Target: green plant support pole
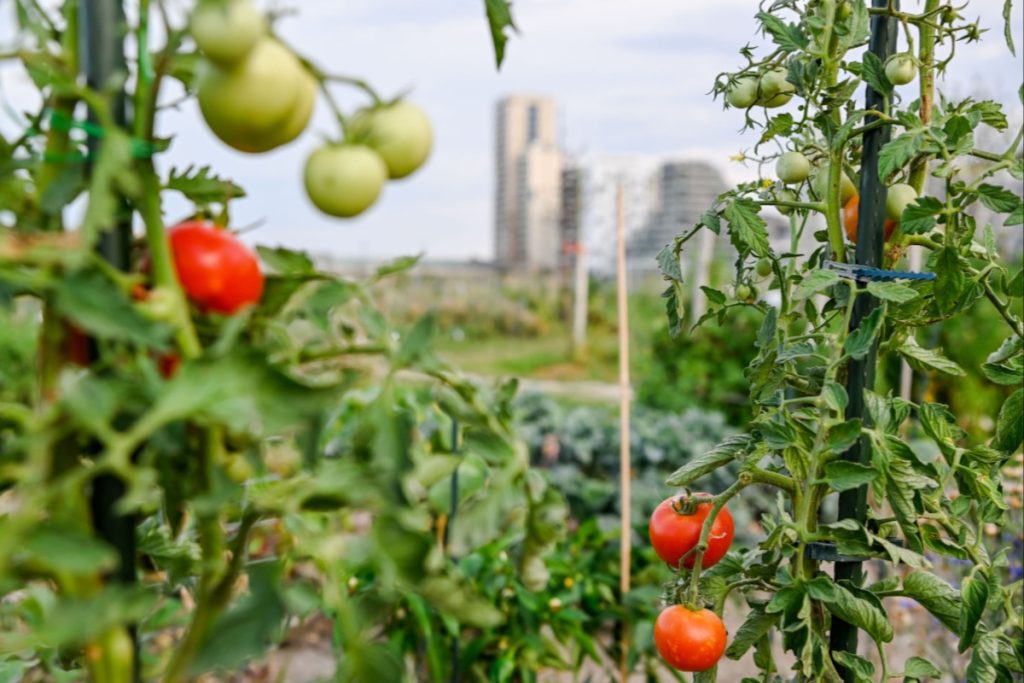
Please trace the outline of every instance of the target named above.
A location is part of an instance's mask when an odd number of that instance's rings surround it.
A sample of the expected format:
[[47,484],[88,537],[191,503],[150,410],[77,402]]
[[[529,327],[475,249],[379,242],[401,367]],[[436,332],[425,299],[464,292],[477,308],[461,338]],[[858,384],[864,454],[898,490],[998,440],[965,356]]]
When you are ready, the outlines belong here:
[[[883,263],[885,206],[887,190],[878,175],[879,150],[890,140],[891,127],[887,125],[867,131],[864,135],[861,174],[859,214],[855,263],[879,268]],[[868,354],[861,359],[849,361],[847,386],[849,401],[845,417],[865,419],[864,391],[874,387],[877,346],[873,346]],[[884,63],[896,48],[897,22],[886,14],[872,15],[869,49]],[[838,519],[855,519],[862,524],[866,518],[867,486],[841,492],[838,507]],[[857,628],[833,616],[830,637],[830,650],[855,653],[857,648]],[[879,304],[875,298],[866,294],[857,297],[850,327],[854,330]],[[858,561],[835,563],[835,581],[848,580],[859,585],[862,578],[862,563]],[[858,443],[842,455],[845,460],[866,464],[870,459],[870,443],[862,436]],[[879,110],[884,106],[884,96],[868,86],[865,108]],[[872,0],[872,7],[886,9],[891,0]],[[839,666],[846,682],[853,683],[853,672]],[[893,4],[898,9],[897,0]]]
[[[80,63],[89,87],[98,91],[107,91],[114,78],[123,78],[127,73],[124,54],[123,33],[125,22],[120,0],[83,0],[80,9],[79,35]],[[136,579],[135,521],[133,516],[120,514],[116,510],[117,503],[125,493],[125,483],[115,476],[101,475],[94,480],[90,499],[94,526],[98,535],[117,550],[120,562],[118,568],[109,578],[119,583],[134,583]],[[103,257],[116,268],[126,271],[130,269],[131,229],[130,213],[125,205],[120,214],[117,224],[102,232],[97,248]],[[111,114],[117,124],[123,126],[126,122],[126,101],[123,86],[119,86],[111,102]],[[135,648],[133,680],[138,681],[140,677],[137,637],[133,627],[131,633]],[[88,141],[90,158],[95,158],[102,139],[91,136]]]

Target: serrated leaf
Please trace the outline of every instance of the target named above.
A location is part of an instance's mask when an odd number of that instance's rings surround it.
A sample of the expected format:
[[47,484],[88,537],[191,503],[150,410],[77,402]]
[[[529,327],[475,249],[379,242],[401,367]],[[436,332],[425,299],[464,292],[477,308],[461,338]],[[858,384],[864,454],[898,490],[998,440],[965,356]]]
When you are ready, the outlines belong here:
[[725,652],[725,656],[731,659],[738,660],[775,625],[779,618],[777,613],[768,614],[760,607],[753,607],[748,614],[744,622],[733,636],[731,641]]
[[964,288],[964,274],[960,264],[960,258],[955,248],[946,246],[937,251],[934,258],[934,271],[937,275],[933,288],[936,303],[940,311],[946,313],[955,309],[959,304]]
[[978,189],[979,198],[982,204],[991,210],[1000,213],[1008,213],[1019,208],[1024,200],[1016,194],[1005,188],[988,184],[981,184]]
[[701,286],[701,289],[709,300],[713,303],[719,305],[723,305],[727,302],[727,298],[725,294],[719,290],[706,286]]
[[1004,38],[1011,55],[1016,55],[1013,37],[1012,8],[1013,0],[1004,0],[1002,11],[1002,15],[1004,22]]
[[723,214],[729,225],[729,233],[732,240],[742,254],[750,252],[762,257],[768,256],[770,252],[766,222],[759,215],[760,206],[752,200],[743,198],[733,200],[727,205]]
[[966,680],[972,683],[994,683],[1001,682],[998,670],[999,663],[998,658],[999,650],[997,637],[989,635],[981,636],[975,645],[970,662],[966,671]]
[[58,311],[92,336],[103,339],[126,341],[155,349],[166,349],[173,330],[170,326],[153,321],[144,316],[117,286],[98,271],[88,270],[68,274],[57,281],[55,291],[55,304]]
[[808,298],[814,294],[834,285],[840,281],[839,275],[834,271],[827,269],[820,269],[811,271],[807,273],[794,292],[794,297],[799,298]]
[[867,286],[867,290],[876,297],[883,300],[899,303],[904,303],[912,300],[918,297],[917,291],[906,285],[897,282],[887,281],[870,281]]
[[960,602],[959,594],[947,583],[930,572],[918,570],[911,573],[904,578],[902,591],[904,595],[913,599],[932,614],[950,630],[956,632],[959,626]]
[[936,198],[926,196],[918,198],[915,202],[906,207],[902,215],[900,226],[901,231],[906,234],[923,234],[932,230],[936,224],[936,216],[943,208],[942,203]]
[[758,144],[763,144],[780,135],[785,136],[790,135],[794,122],[792,114],[784,113],[771,118],[764,130]]
[[1024,203],[1018,203],[1008,215],[1003,224],[1004,227],[1009,227],[1024,224]]
[[867,355],[876,341],[884,314],[884,307],[878,307],[862,320],[858,328],[852,331],[848,336],[844,344],[844,351],[853,358],[860,359]]
[[857,488],[874,481],[878,475],[878,471],[873,467],[849,461],[833,461],[825,465],[825,481],[836,491],[843,491]]
[[172,168],[165,186],[166,189],[178,191],[191,201],[200,206],[205,206],[212,203],[222,204],[233,199],[246,196],[245,191],[239,186],[229,180],[221,178],[213,173],[210,166],[204,166],[197,169],[191,165],[181,171]]
[[879,178],[884,182],[888,182],[890,176],[896,171],[907,165],[922,149],[924,138],[920,132],[908,131],[898,136],[883,146],[879,154],[878,165]]
[[517,30],[513,19],[509,0],[484,0],[486,14],[492,39],[496,62],[496,66],[499,70],[505,57],[505,49],[508,39],[508,32]]
[[885,74],[885,68],[880,58],[873,52],[867,51],[864,56],[863,61],[863,70],[862,74],[864,79],[873,90],[885,96],[891,96],[894,87]]
[[844,413],[849,402],[849,398],[845,388],[842,385],[835,382],[830,382],[824,386],[822,394],[826,403],[830,409],[839,414]]
[[759,12],[756,16],[762,24],[764,31],[770,35],[775,43],[784,50],[791,52],[801,51],[808,46],[808,39],[801,31],[798,25],[786,23],[774,15],[763,12]]
[[1024,381],[1024,372],[1019,361],[1013,366],[989,363],[982,364],[982,370],[986,377],[994,383],[1002,385],[1021,385]]
[[374,280],[380,280],[406,271],[414,267],[422,260],[423,253],[415,255],[407,256],[402,256],[383,264],[376,269],[374,275]]
[[874,665],[869,661],[851,652],[840,650],[836,650],[831,653],[832,659],[852,674],[854,683],[874,683],[875,669]]
[[877,642],[891,642],[894,636],[893,628],[884,612],[874,604],[853,594],[851,591],[827,578],[819,576],[806,584],[808,594],[814,599],[825,604],[828,609],[837,617],[865,631]]
[[1024,269],[1022,269],[1017,271],[1007,283],[1005,289],[1005,293],[1012,298],[1020,298],[1024,297]]
[[657,262],[661,273],[665,278],[675,281],[683,281],[683,276],[681,270],[679,254],[677,253],[673,244],[667,244],[659,252],[657,256]]
[[840,453],[844,452],[853,446],[859,439],[861,433],[862,425],[860,418],[853,418],[830,428],[826,436],[826,443],[829,449],[835,452]]
[[961,589],[960,615],[958,632],[960,636],[957,652],[964,653],[972,644],[987,603],[989,593],[987,577],[977,570],[964,580]]
[[274,248],[257,246],[256,249],[263,263],[275,272],[284,275],[309,275],[314,274],[316,270],[313,262],[306,253],[287,249],[282,247]]
[[921,347],[913,336],[908,336],[898,350],[915,369],[926,371],[933,370],[955,376],[966,376],[965,370],[954,361],[943,355],[940,349],[928,349]]
[[1007,453],[1012,453],[1019,447],[1024,439],[1024,389],[1018,389],[1006,399],[999,412],[996,427],[996,435],[992,443],[993,447]]
[[700,478],[733,461],[751,446],[751,437],[744,435],[736,435],[727,438],[712,449],[693,459],[681,467],[666,479],[666,485],[671,486],[686,486]]

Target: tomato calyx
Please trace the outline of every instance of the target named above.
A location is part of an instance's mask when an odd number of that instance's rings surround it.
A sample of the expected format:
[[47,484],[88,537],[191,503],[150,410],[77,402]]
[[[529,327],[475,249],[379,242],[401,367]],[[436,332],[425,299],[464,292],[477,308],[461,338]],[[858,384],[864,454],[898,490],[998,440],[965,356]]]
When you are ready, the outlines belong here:
[[701,504],[710,503],[714,503],[714,496],[706,494],[692,494],[687,490],[682,494],[673,499],[672,508],[678,515],[693,515]]

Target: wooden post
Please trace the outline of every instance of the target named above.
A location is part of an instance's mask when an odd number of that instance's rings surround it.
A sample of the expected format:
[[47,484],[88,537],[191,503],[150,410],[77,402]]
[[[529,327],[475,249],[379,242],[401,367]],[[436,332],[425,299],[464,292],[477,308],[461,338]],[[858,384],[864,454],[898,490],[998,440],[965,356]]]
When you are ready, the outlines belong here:
[[576,244],[574,279],[574,301],[572,325],[572,348],[574,358],[583,358],[586,354],[588,313],[589,283],[585,247],[579,235]]
[[[629,326],[627,287],[627,274],[623,188],[620,181],[616,194],[617,289],[619,366],[620,412],[620,500],[621,520],[620,543],[620,597],[624,598],[630,588],[631,580],[631,500],[630,413],[631,395],[629,363]],[[620,665],[621,681],[627,681],[629,672],[627,662],[629,635],[628,624],[623,623],[620,642],[621,650]]]

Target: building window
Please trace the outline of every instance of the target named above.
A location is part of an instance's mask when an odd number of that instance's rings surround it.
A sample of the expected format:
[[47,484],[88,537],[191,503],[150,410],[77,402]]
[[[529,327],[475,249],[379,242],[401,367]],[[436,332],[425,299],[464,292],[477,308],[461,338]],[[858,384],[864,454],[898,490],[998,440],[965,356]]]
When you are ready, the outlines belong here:
[[530,105],[528,109],[528,119],[527,142],[531,143],[537,140],[538,136],[538,119],[539,113],[536,105]]

